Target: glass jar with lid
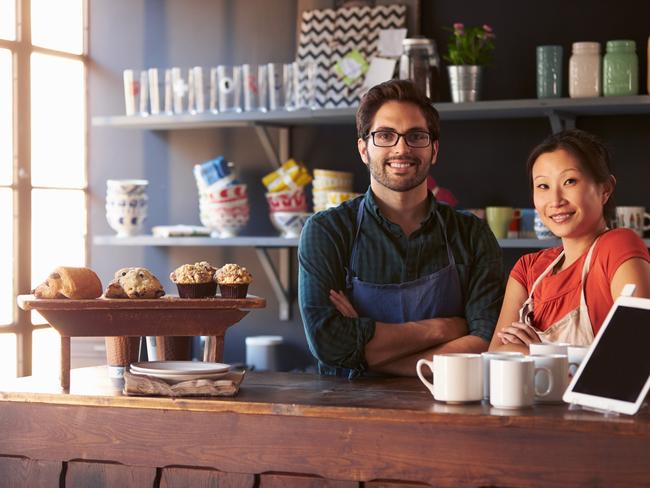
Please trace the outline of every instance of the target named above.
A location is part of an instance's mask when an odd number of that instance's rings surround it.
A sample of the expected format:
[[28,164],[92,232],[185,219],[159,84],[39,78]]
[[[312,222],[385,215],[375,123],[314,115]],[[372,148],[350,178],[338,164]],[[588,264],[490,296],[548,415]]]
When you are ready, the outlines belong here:
[[613,40],[607,42],[606,52],[603,63],[603,91],[605,96],[619,96],[634,95],[638,94],[638,60],[635,41],[631,40]]
[[572,55],[569,62],[569,95],[571,98],[592,97],[597,97],[601,95],[601,68],[600,45],[598,42],[575,42],[572,46]]
[[403,51],[400,58],[399,69],[399,75],[400,79],[411,79],[421,91],[434,102],[439,101],[440,97],[440,61],[434,40],[423,38],[405,38],[402,43]]

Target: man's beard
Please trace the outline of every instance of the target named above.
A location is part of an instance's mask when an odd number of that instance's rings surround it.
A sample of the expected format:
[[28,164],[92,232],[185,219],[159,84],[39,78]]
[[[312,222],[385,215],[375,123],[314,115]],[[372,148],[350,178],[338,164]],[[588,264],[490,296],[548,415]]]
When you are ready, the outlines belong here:
[[[427,178],[431,164],[424,164],[420,159],[413,156],[403,156],[388,158],[378,161],[373,160],[368,152],[368,169],[371,175],[382,185],[391,190],[399,192],[405,192],[417,187]],[[415,173],[410,176],[397,176],[389,174],[387,168],[387,163],[394,159],[397,159],[414,163],[416,168]]]

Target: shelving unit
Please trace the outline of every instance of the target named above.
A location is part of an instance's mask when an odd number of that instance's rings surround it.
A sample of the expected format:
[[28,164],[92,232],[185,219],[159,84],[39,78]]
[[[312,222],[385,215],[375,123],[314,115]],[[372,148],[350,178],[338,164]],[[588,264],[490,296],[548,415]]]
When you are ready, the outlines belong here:
[[92,242],[96,245],[123,246],[148,246],[171,247],[204,247],[208,246],[217,247],[243,247],[276,248],[297,247],[299,239],[295,238],[290,239],[286,238],[269,236],[270,237],[239,237],[229,238],[207,237],[160,237],[149,235],[143,235],[127,237],[106,236],[95,236]]
[[[143,116],[104,116],[92,118],[92,126],[99,127],[164,131],[207,128],[245,127],[253,128],[258,136],[271,166],[276,168],[290,157],[291,126],[345,124],[354,124],[356,106],[347,108],[264,112],[216,113],[207,112],[194,114]],[[650,95],[617,97],[502,100],[458,104],[450,103],[439,103],[435,105],[443,121],[534,118],[548,118],[553,133],[575,126],[576,118],[582,116],[598,116],[650,114]],[[285,239],[278,237],[241,237],[226,239],[203,237],[160,238],[151,236],[120,238],[112,236],[95,236],[93,242],[97,245],[122,246],[150,246],[173,247],[177,246],[254,247],[274,289],[280,306],[280,320],[289,320],[291,305],[295,298],[291,288],[292,252],[298,245],[298,239]],[[498,241],[502,248],[539,249],[558,245],[557,240],[518,239],[503,239]],[[269,249],[274,249],[280,254],[279,269],[275,268],[269,254]],[[269,129],[278,129],[277,146],[273,141]],[[650,248],[650,238],[644,241]]]
[[[435,105],[443,120],[474,120],[532,118],[548,117],[554,132],[561,121],[575,121],[575,117],[588,116],[650,114],[650,96],[646,95],[621,97],[604,97],[575,99],[567,98],[482,101],[471,103],[439,103]],[[93,117],[92,124],[98,127],[153,130],[168,130],[228,127],[289,127],[299,125],[316,125],[353,123],[356,112],[356,106],[347,108],[266,112],[212,113],[146,116],[121,116]]]
[[[123,246],[182,247],[251,247],[263,249],[274,248],[298,248],[299,239],[287,239],[280,237],[239,237],[226,239],[207,237],[182,237],[168,238],[143,235],[130,237],[102,236],[95,236],[93,240],[95,245]],[[555,239],[543,240],[542,239],[498,239],[499,247],[511,249],[542,249],[559,245],[560,241]],[[644,239],[646,246],[650,247],[650,239]]]

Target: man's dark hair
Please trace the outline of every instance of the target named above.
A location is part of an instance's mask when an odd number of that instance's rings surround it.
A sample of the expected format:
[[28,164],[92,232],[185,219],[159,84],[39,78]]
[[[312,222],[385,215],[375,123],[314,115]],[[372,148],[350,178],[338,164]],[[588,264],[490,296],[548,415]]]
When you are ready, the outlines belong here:
[[438,140],[440,131],[438,111],[433,107],[432,101],[421,92],[412,81],[406,80],[391,80],[374,86],[362,97],[356,116],[356,123],[359,138],[364,139],[368,137],[374,118],[377,112],[384,103],[391,100],[411,103],[419,107],[426,119],[428,130],[433,141]]
[[[592,134],[578,129],[570,129],[551,135],[531,151],[527,163],[527,171],[531,192],[533,188],[532,170],[537,159],[543,154],[562,149],[566,151],[578,160],[583,170],[598,184],[604,184],[611,181],[612,173],[610,167],[610,157],[608,149],[599,138]],[[608,223],[615,219],[615,203],[612,194],[603,206],[604,222]]]

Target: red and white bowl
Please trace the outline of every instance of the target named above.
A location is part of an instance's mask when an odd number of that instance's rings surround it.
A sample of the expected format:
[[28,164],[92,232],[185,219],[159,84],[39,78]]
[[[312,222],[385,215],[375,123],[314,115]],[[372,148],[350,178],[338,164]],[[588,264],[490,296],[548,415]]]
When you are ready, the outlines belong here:
[[277,192],[272,192],[266,193],[266,197],[269,207],[271,213],[276,212],[307,212],[307,200],[305,194],[304,189],[301,187],[296,189]]

